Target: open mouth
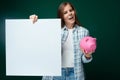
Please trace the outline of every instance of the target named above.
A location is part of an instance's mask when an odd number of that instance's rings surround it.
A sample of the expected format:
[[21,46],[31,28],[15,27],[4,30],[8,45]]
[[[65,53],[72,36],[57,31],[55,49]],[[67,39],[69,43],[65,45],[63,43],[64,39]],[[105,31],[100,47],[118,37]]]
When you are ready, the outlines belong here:
[[68,19],[71,20],[73,19],[73,16],[69,16]]

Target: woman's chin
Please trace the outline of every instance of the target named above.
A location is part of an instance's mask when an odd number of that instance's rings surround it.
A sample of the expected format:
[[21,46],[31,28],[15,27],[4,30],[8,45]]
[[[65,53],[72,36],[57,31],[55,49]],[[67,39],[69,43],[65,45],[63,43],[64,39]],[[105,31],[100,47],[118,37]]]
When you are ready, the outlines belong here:
[[70,24],[74,24],[75,23],[74,19],[73,21],[70,21]]

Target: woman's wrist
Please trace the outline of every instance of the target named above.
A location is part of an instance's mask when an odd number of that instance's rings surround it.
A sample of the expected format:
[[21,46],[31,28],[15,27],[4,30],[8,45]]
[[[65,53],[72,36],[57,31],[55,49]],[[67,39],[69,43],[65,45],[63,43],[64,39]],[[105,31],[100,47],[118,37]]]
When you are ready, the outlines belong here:
[[91,58],[91,54],[84,54],[87,59],[90,59]]

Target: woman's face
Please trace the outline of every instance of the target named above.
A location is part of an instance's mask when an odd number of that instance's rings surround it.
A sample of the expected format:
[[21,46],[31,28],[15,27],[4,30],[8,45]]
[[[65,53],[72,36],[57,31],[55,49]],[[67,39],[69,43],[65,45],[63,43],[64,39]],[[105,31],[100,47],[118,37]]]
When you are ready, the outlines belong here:
[[68,4],[64,7],[63,14],[63,18],[66,25],[73,25],[75,22],[75,12],[69,4]]

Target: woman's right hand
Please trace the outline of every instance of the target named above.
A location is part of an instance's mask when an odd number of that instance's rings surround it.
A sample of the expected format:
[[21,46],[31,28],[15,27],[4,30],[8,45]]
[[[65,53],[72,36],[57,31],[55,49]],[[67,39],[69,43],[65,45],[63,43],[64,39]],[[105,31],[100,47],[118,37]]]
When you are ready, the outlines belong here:
[[38,18],[38,16],[34,14],[32,15],[31,16],[30,14],[29,19],[31,19],[33,23],[37,22]]

